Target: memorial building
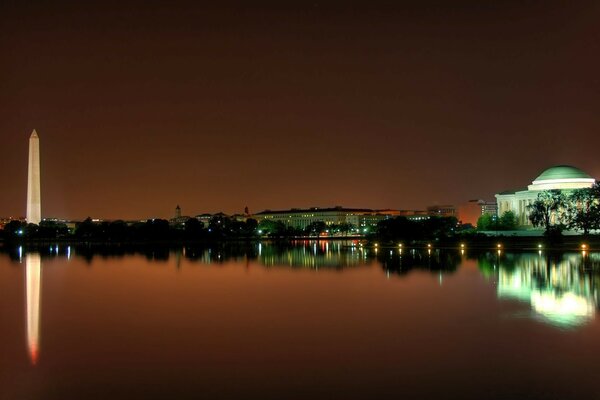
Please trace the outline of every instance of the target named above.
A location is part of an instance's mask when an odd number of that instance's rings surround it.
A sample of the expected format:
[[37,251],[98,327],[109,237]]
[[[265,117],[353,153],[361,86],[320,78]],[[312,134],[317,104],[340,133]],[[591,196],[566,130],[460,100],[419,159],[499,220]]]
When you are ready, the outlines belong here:
[[518,225],[522,227],[532,227],[528,217],[528,211],[527,206],[533,204],[538,197],[539,192],[551,190],[560,190],[567,193],[575,189],[588,188],[595,184],[595,179],[583,171],[575,167],[567,165],[558,165],[546,169],[525,188],[514,191],[505,191],[495,195],[497,202],[499,216],[508,211],[513,211],[516,217]]

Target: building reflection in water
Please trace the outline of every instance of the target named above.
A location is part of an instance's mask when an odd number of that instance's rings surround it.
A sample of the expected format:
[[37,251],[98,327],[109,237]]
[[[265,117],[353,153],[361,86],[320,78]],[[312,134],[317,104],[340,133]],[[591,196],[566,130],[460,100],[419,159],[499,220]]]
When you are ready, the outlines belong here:
[[600,304],[598,296],[598,286],[600,282],[600,276],[597,268],[590,268],[589,263],[597,264],[595,259],[598,255],[594,254],[591,260],[584,255],[577,253],[569,253],[551,256],[540,253],[508,254],[504,256],[490,255],[480,258],[479,263],[480,268],[494,275],[497,279],[497,294],[499,299],[514,299],[530,304],[535,317],[553,325],[561,327],[573,327],[583,325],[591,321],[595,316],[596,309]]
[[247,262],[253,260],[266,267],[284,267],[304,269],[340,269],[368,264],[371,260],[367,256],[367,251],[361,248],[353,241],[331,242],[311,240],[300,240],[289,243],[259,243],[244,247],[223,247],[207,248],[190,246],[185,248],[185,259],[206,264],[218,264],[230,261]]
[[39,326],[40,316],[41,294],[41,258],[39,253],[30,253],[25,256],[26,264],[26,308],[27,330],[27,340],[30,359],[33,365],[37,364],[39,353]]
[[350,267],[355,267],[366,263],[366,257],[364,251],[357,249],[355,244],[350,241],[344,242],[315,241],[309,240],[300,240],[293,242],[290,246],[270,245],[262,246],[258,259],[261,264],[267,267],[282,266],[288,266],[294,268],[303,268],[314,269],[325,268],[338,269]]
[[[438,275],[440,285],[445,276],[455,272],[466,258],[465,250],[453,251],[434,249],[423,250],[403,248],[367,249],[355,241],[323,241],[301,240],[286,244],[276,243],[223,244],[211,247],[201,246],[187,246],[176,249],[156,246],[140,247],[128,247],[124,246],[95,248],[90,246],[45,248],[29,253],[20,249],[6,250],[11,257],[20,260],[25,257],[26,264],[27,338],[31,361],[35,365],[39,356],[39,326],[41,291],[41,265],[40,254],[47,256],[79,256],[90,262],[96,254],[119,257],[137,254],[142,254],[156,265],[164,264],[175,251],[176,260],[185,259],[194,263],[219,265],[231,261],[236,262],[243,261],[248,268],[251,260],[268,268],[281,267],[310,269],[314,270],[353,268],[375,264],[380,265],[388,278],[393,275],[402,276],[416,270],[425,270]],[[600,303],[598,288],[600,287],[600,253],[581,252],[577,253],[550,254],[540,251],[536,253],[507,253],[502,250],[478,256],[478,265],[483,274],[497,282],[497,294],[500,299],[514,299],[530,304],[534,317],[560,327],[581,326],[592,320]]]

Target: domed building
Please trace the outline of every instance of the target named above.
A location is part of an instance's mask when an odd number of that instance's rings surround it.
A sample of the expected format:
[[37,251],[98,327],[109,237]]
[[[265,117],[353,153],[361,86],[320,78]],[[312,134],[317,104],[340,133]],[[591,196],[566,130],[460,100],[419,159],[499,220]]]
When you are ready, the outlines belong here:
[[533,203],[537,198],[538,194],[542,191],[552,190],[556,189],[568,192],[575,189],[586,188],[590,187],[595,183],[595,179],[583,171],[575,167],[567,165],[557,165],[549,168],[545,170],[525,189],[514,191],[507,191],[499,193],[495,195],[498,206],[498,215],[502,215],[505,211],[513,211],[517,217],[518,224],[525,227],[531,225],[528,216],[527,206]]

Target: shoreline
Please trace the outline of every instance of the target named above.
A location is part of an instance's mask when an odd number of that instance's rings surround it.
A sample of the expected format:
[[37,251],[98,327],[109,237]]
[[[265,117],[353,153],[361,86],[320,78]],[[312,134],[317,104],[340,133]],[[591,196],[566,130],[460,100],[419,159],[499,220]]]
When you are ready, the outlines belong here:
[[0,240],[0,248],[5,249],[24,247],[36,247],[59,245],[92,247],[137,248],[157,247],[161,248],[170,247],[190,246],[207,247],[238,244],[244,246],[251,244],[267,243],[296,246],[303,242],[353,242],[344,248],[361,247],[372,249],[408,249],[425,250],[429,249],[446,250],[465,250],[540,251],[600,251],[600,236],[590,236],[586,237],[582,236],[566,236],[551,240],[545,237],[505,236],[483,237],[459,237],[431,240],[405,240],[385,241],[375,237],[308,237],[304,236],[284,238],[228,238],[193,240],[142,240],[122,241],[100,240],[84,240],[69,238],[43,239]]

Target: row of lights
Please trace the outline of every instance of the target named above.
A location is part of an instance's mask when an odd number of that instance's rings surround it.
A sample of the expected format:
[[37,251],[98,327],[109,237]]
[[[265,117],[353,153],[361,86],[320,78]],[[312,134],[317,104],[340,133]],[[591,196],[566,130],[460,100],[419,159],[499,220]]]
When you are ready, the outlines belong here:
[[[586,251],[588,248],[587,244],[583,244],[582,243],[581,248],[582,251]],[[502,244],[498,243],[496,247],[497,247],[498,251],[502,249]],[[461,243],[460,246],[461,249],[463,249],[467,246],[463,243]],[[542,244],[538,244],[538,249],[542,250],[543,246]],[[430,249],[432,248],[432,244],[427,244],[427,248]],[[403,244],[401,243],[397,246],[401,249],[403,248]],[[378,243],[374,243],[374,247],[378,249]],[[362,244],[359,245],[362,247]]]

